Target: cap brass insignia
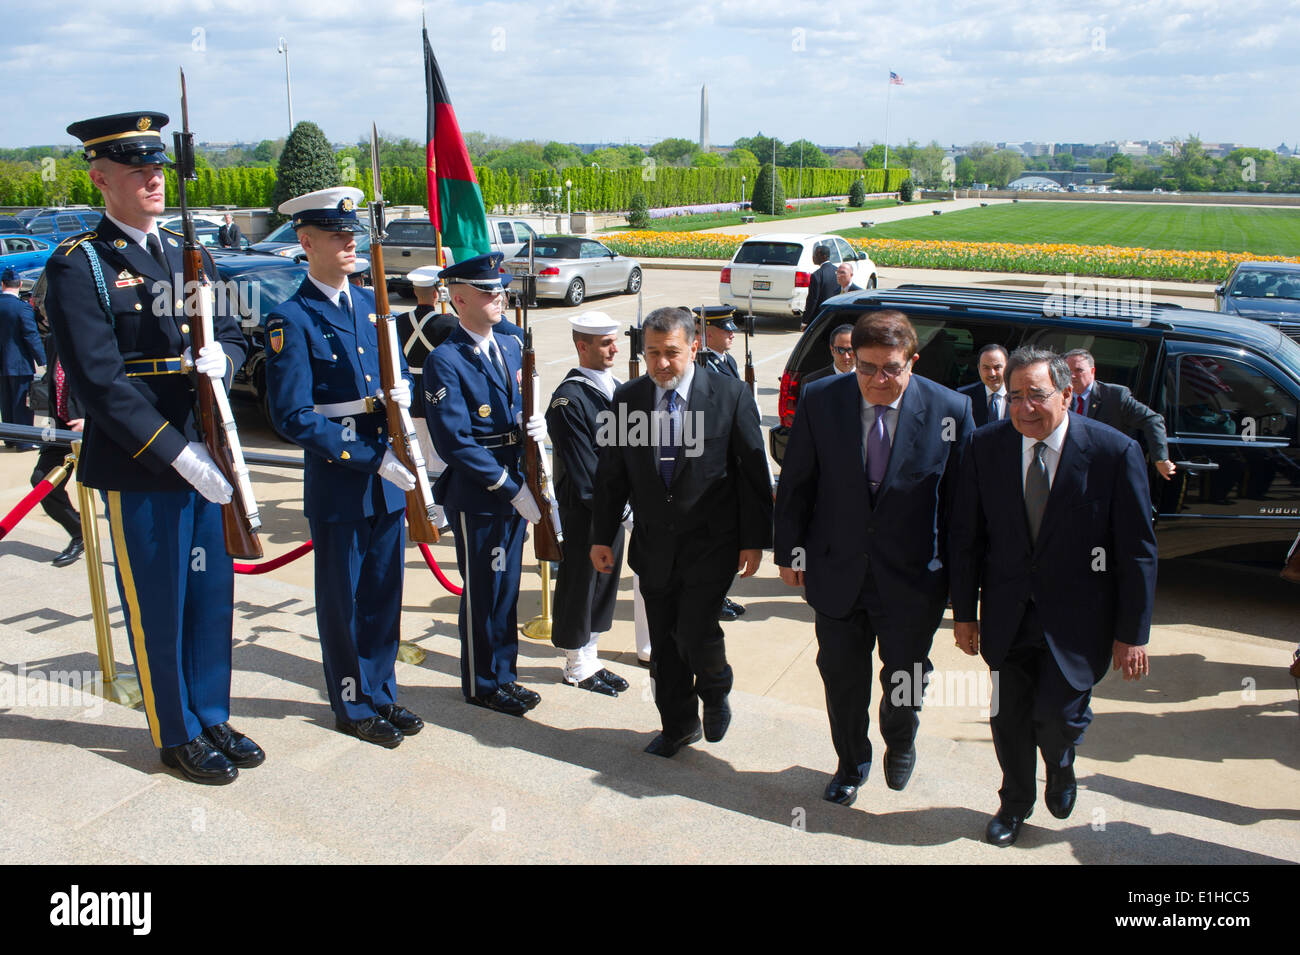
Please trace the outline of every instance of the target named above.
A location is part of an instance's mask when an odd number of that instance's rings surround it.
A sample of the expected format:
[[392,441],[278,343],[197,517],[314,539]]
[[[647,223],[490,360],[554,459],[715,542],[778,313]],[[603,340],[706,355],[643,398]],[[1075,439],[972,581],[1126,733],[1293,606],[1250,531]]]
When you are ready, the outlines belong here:
[[139,118],[136,124],[138,130],[143,132],[149,129],[151,125],[151,117],[143,116]]
[[346,197],[340,202],[340,207],[343,212],[351,212],[354,208],[354,202],[350,197]]
[[113,241],[113,244],[116,249],[121,249],[125,248],[127,244],[125,240],[118,238]]
[[486,418],[490,416],[491,410],[488,404],[479,405],[478,413],[481,418]]

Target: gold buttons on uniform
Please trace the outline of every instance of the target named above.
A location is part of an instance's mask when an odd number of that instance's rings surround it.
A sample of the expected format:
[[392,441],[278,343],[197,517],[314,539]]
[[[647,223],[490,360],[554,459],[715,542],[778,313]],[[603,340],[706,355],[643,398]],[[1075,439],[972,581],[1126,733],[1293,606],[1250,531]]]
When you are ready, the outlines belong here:
[[337,360],[337,354],[331,354],[331,359],[333,360]]
[[137,302],[133,305],[136,311],[141,311],[142,307],[141,303]]
[[188,324],[182,324],[180,329],[183,334],[187,334],[190,332],[190,328]]
[[491,410],[489,404],[483,404],[478,409],[478,414],[481,418],[485,418],[489,417]]
[[360,354],[364,354],[364,348],[359,346],[358,349],[358,353]]
[[372,380],[370,375],[366,375],[364,379],[368,382]]
[[350,460],[350,453],[346,450],[341,452],[340,457],[343,460]]

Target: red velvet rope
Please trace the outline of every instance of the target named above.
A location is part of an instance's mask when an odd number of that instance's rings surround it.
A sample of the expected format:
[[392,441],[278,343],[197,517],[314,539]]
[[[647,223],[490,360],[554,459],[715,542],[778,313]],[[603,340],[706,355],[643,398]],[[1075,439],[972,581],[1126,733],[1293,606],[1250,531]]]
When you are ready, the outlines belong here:
[[255,564],[234,562],[234,572],[238,574],[253,575],[263,574],[279,568],[295,560],[309,552],[313,549],[313,541],[309,541],[278,557]]
[[[0,520],[0,539],[4,538],[41,500],[53,490],[54,485],[44,478],[13,509]],[[426,554],[426,560],[430,558]]]
[[452,584],[444,574],[431,552],[427,544],[419,542],[418,546],[429,568],[444,588],[450,593],[457,596],[461,595],[463,588]]

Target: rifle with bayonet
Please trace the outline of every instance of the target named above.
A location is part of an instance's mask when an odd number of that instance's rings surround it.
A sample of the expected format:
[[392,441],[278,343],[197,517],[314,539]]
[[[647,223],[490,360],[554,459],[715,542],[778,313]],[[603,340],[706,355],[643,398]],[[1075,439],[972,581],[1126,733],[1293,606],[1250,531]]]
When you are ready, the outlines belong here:
[[628,329],[626,333],[629,337],[629,381],[640,376],[640,359],[644,349],[644,337],[641,287],[638,287],[637,318],[636,324]]
[[[559,561],[563,559],[563,538],[558,506],[554,493],[548,455],[540,442],[525,436],[524,455],[524,479],[542,515],[533,532],[535,555],[539,562]],[[521,401],[525,420],[540,414],[540,387],[532,338],[532,330],[528,323],[528,307],[534,301],[536,280],[534,242],[529,236],[528,274],[523,277],[521,292],[515,299],[516,321],[523,331],[524,339],[521,378]]]
[[696,363],[703,368],[709,368],[707,357],[708,352],[707,339],[707,317],[706,306],[702,304],[698,309],[698,321],[699,347],[696,354]]
[[[196,385],[199,409],[199,422],[204,444],[213,461],[232,488],[232,500],[222,506],[223,536],[227,552],[232,558],[257,559],[264,555],[256,533],[262,523],[225,386],[204,374],[198,374]],[[185,78],[180,70],[182,129],[173,135],[183,236],[183,269],[185,312],[190,330],[190,354],[195,361],[204,347],[215,340],[213,324],[214,300],[211,282],[205,273],[201,249],[197,241],[193,220],[188,208],[186,181],[198,179],[194,163],[193,136],[189,128]]]
[[406,515],[410,540],[421,543],[436,543],[440,537],[435,518],[434,499],[418,437],[408,410],[389,398],[391,391],[402,377],[398,357],[400,353],[396,323],[390,312],[381,244],[385,231],[384,211],[378,153],[377,127],[372,123],[371,168],[374,199],[370,204],[371,273],[375,278],[376,323],[381,380],[388,431],[394,456],[416,479],[416,487],[406,493]]
[[744,380],[757,401],[756,377],[750,340],[755,328],[755,318],[752,308],[752,289],[750,290],[747,314],[743,317],[745,341],[745,365]]

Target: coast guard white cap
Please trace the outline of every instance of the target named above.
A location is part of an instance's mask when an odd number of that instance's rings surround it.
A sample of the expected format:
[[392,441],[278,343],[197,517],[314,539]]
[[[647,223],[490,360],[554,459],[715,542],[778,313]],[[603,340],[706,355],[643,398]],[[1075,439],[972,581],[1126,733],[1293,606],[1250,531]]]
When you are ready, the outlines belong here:
[[334,187],[315,191],[285,201],[278,207],[280,213],[291,217],[295,229],[304,225],[312,225],[328,231],[343,232],[364,232],[367,228],[359,222],[356,211],[364,198],[363,191],[354,187]]
[[408,273],[407,277],[413,286],[422,287],[429,287],[433,286],[437,283],[441,269],[436,266],[424,266],[412,270]]
[[620,323],[603,312],[595,311],[588,311],[575,316],[571,316],[569,320],[574,332],[587,335],[605,335],[616,334],[620,328]]

